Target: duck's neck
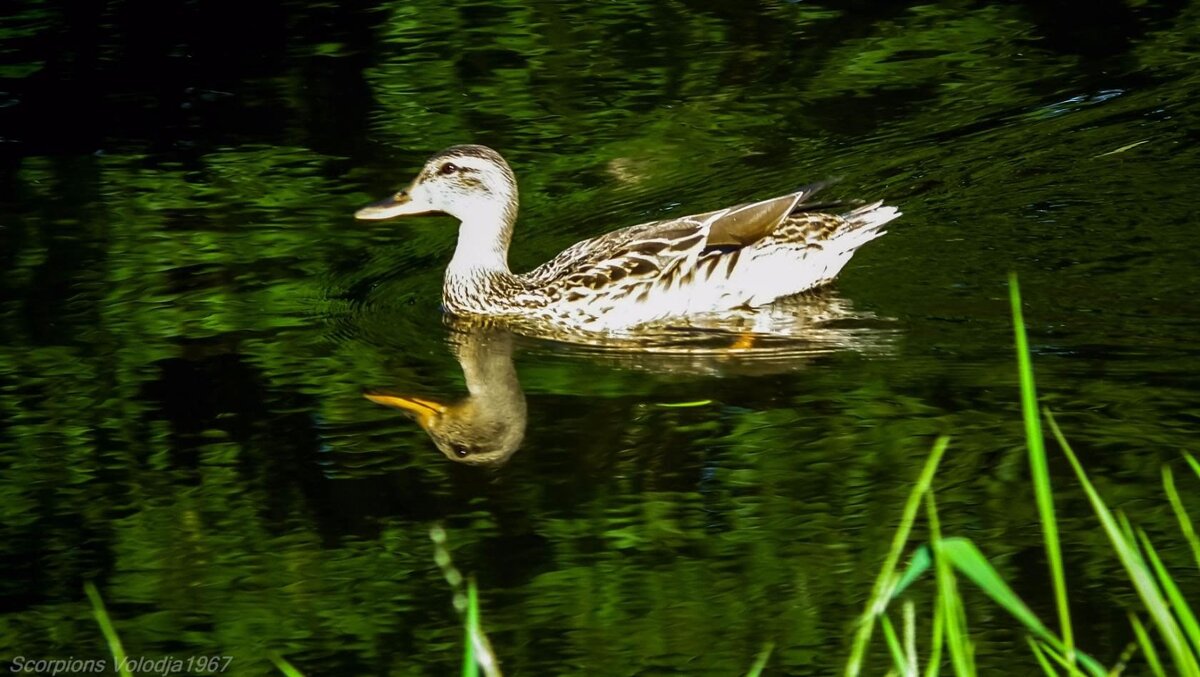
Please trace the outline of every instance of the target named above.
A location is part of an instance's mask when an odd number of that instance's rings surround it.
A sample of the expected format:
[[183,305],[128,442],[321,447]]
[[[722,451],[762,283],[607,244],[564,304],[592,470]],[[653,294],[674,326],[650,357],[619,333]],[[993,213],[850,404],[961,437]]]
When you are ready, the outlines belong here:
[[482,330],[474,329],[456,350],[470,398],[478,403],[480,408],[492,412],[494,418],[514,421],[525,418],[525,401],[512,358],[513,348],[512,335],[506,331]]
[[487,313],[487,301],[496,301],[515,286],[515,277],[509,269],[507,257],[517,213],[517,199],[514,193],[501,210],[494,205],[483,204],[460,215],[461,223],[455,252],[446,270],[443,291],[443,301],[451,312]]

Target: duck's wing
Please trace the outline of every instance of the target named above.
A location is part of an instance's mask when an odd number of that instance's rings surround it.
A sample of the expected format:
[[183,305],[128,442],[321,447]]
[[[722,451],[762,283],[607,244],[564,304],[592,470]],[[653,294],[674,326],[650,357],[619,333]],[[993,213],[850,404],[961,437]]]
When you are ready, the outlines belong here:
[[618,286],[625,288],[651,282],[666,284],[688,277],[706,264],[726,255],[730,255],[776,233],[791,215],[813,209],[806,201],[825,184],[814,184],[787,195],[710,212],[632,226],[577,243],[526,276],[540,286],[552,285],[570,293],[588,295]]

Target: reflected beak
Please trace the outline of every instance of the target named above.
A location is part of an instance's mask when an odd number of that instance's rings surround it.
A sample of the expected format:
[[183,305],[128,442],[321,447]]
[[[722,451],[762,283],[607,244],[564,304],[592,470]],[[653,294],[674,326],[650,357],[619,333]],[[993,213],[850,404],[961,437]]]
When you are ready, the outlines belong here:
[[411,415],[423,428],[428,428],[439,417],[448,410],[446,406],[436,402],[415,397],[387,395],[372,393],[365,393],[364,397],[371,401],[382,405],[400,409]]
[[394,195],[359,209],[355,214],[356,218],[362,220],[382,220],[400,216],[426,214],[434,211],[427,206],[412,199],[409,191],[403,189]]

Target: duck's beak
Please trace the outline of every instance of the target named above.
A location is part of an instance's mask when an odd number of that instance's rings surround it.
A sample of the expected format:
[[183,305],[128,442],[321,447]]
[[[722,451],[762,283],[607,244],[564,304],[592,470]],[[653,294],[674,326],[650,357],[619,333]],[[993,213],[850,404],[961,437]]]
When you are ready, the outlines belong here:
[[387,395],[372,393],[365,393],[364,397],[373,402],[387,406],[400,409],[411,415],[422,427],[427,429],[436,419],[447,411],[446,406],[436,402],[415,397]]
[[426,214],[435,211],[422,201],[414,199],[410,190],[402,190],[389,197],[366,206],[358,210],[355,214],[356,218],[362,220],[382,220],[400,216]]

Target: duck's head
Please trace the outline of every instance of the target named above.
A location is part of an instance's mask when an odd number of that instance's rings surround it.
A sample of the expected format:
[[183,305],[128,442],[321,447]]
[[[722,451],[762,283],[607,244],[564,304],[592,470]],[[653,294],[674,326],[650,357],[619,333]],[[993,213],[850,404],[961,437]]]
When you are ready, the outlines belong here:
[[357,219],[378,220],[408,215],[443,213],[453,216],[466,223],[479,221],[494,222],[498,220],[510,224],[515,220],[517,205],[517,187],[513,172],[500,154],[489,148],[479,145],[458,145],[446,149],[431,157],[407,189],[401,190],[389,197],[359,209],[355,215]]
[[376,393],[366,393],[365,397],[373,402],[402,410],[423,428],[441,452],[450,460],[470,465],[497,467],[504,464],[519,447],[524,437],[526,423],[523,404],[517,411],[496,412],[471,398],[448,405],[424,398]]

